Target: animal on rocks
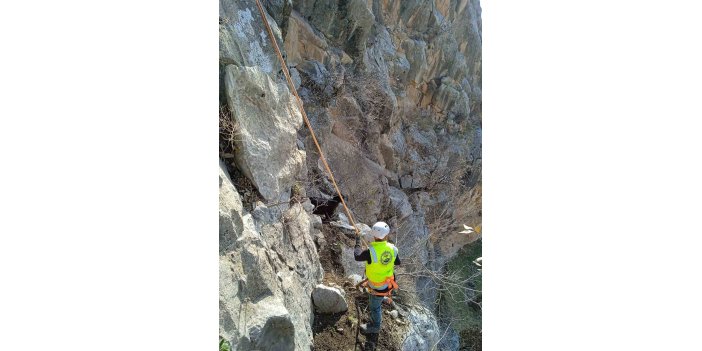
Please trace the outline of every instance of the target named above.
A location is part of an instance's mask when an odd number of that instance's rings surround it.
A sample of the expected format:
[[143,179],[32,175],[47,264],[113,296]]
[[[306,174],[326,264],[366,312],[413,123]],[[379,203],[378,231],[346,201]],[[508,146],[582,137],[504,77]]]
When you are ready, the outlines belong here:
[[311,197],[309,198],[311,202],[315,207],[312,212],[318,215],[323,216],[323,222],[328,223],[332,218],[337,207],[341,201],[341,199],[338,194],[329,199],[318,197]]

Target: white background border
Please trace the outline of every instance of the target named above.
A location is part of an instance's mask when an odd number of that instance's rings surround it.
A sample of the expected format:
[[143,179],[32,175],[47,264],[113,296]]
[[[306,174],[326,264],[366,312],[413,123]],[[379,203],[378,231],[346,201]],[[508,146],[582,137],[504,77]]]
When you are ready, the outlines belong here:
[[[217,2],[182,3],[167,1],[100,3],[92,1],[36,1],[0,4],[0,98],[0,280],[0,350],[24,350],[43,348],[79,350],[205,350],[216,348],[218,331],[217,140],[218,53]],[[700,154],[700,23],[695,2],[597,1],[483,1],[484,243],[484,350],[700,350],[702,342],[698,335],[702,290],[699,283]]]

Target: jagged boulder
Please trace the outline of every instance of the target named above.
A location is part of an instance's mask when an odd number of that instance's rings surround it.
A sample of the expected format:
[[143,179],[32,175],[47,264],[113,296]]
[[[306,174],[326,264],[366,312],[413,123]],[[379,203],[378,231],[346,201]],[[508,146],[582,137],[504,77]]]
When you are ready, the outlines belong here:
[[224,165],[220,161],[219,181],[220,185],[219,196],[219,232],[220,254],[234,249],[236,242],[239,238],[250,237],[255,237],[258,235],[254,224],[253,217],[245,212],[241,199],[231,181]]
[[426,52],[427,44],[423,41],[409,38],[401,43],[402,47],[405,52],[406,59],[410,67],[406,74],[401,77],[413,84],[421,84],[425,78],[425,74],[428,69],[427,67]]
[[246,317],[246,325],[248,336],[244,338],[242,347],[239,349],[248,349],[247,346],[253,349],[274,350],[294,350],[295,340],[295,328],[292,322],[290,313],[278,300],[272,297],[269,297],[254,304],[246,304],[243,311]]
[[318,284],[312,293],[312,299],[317,311],[326,314],[343,312],[348,310],[348,305],[345,299],[345,294],[343,290],[333,287],[326,286],[322,284]]
[[252,181],[266,201],[275,203],[288,201],[295,177],[303,167],[305,152],[297,148],[297,131],[302,125],[302,117],[292,94],[283,82],[275,81],[259,67],[243,67],[231,65],[226,67],[225,82],[226,95],[233,119],[236,123],[239,136],[235,142],[237,149],[235,156],[237,167]]
[[409,307],[407,319],[408,318],[410,322],[410,327],[402,345],[402,351],[427,351],[432,350],[439,340],[441,335],[436,318],[432,312],[421,306],[413,305]]
[[296,65],[306,60],[315,60],[321,62],[325,62],[329,54],[327,42],[322,35],[318,35],[309,23],[303,19],[297,11],[293,11],[290,16],[285,41],[285,48],[288,55],[286,62],[290,65]]

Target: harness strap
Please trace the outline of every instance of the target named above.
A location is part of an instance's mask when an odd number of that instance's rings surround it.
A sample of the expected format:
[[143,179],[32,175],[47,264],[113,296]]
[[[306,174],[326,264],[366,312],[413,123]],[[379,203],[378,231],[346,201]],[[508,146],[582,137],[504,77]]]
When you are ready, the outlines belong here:
[[399,287],[392,276],[385,279],[385,281],[379,283],[371,282],[374,285],[387,285],[387,292],[380,292],[374,289],[369,286],[369,281],[367,278],[358,284],[357,287],[361,286],[369,293],[376,296],[388,297],[389,302],[392,302],[392,299],[390,298],[391,294],[394,289],[399,289]]

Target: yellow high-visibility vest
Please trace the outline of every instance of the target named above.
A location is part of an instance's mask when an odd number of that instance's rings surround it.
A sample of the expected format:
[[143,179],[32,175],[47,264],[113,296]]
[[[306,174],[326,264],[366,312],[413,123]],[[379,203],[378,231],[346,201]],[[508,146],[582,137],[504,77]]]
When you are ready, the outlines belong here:
[[365,271],[371,287],[378,289],[383,289],[388,286],[383,282],[389,277],[393,276],[394,263],[398,252],[396,247],[392,244],[385,241],[374,241],[370,243],[369,250],[372,262],[370,264],[366,262]]

